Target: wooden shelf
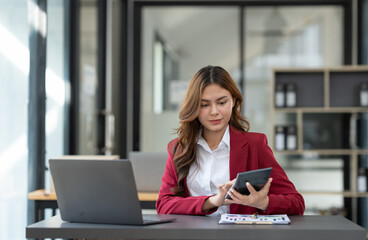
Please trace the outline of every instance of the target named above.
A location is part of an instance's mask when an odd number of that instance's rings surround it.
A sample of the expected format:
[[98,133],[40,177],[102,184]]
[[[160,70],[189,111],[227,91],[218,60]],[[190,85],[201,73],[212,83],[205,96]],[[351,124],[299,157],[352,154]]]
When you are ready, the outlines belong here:
[[313,150],[309,149],[307,150],[284,150],[280,151],[278,150],[274,150],[275,153],[289,155],[308,155],[306,154],[315,155],[313,154],[322,155],[349,155],[354,154],[363,155],[368,154],[368,149],[319,149]]
[[304,72],[308,73],[311,72],[323,72],[327,71],[334,72],[355,72],[360,71],[364,72],[368,70],[367,66],[359,65],[350,65],[348,66],[343,66],[324,68],[303,68],[297,67],[289,68],[291,67],[283,68],[272,68],[273,71],[282,72],[288,72],[286,73],[293,72],[297,73]]
[[[351,212],[352,218],[356,220],[361,209],[358,204],[358,198],[368,198],[368,192],[357,192],[358,186],[358,169],[366,166],[360,162],[364,155],[368,155],[368,151],[365,140],[361,136],[367,133],[368,121],[366,115],[368,107],[361,107],[359,90],[362,84],[368,81],[368,66],[341,66],[343,67],[323,68],[276,68],[272,70],[270,113],[270,121],[272,130],[270,143],[277,158],[284,160],[289,168],[296,174],[304,174],[308,171],[320,170],[314,174],[322,174],[321,179],[325,177],[321,172],[327,169],[319,166],[321,160],[328,158],[338,159],[340,164],[328,169],[339,173],[339,180],[344,186],[348,186],[347,191],[299,191],[302,195],[315,196],[316,200],[322,199],[331,196],[355,199],[349,203],[343,205]],[[275,150],[276,130],[285,136],[277,135],[277,140],[282,141],[283,137],[287,137],[288,126],[296,126],[297,131],[296,138],[297,146],[296,150]],[[286,106],[288,86],[293,86],[296,94],[296,107],[275,107],[276,96],[278,105]],[[316,164],[309,166],[307,159],[314,159]],[[276,144],[280,148],[287,147],[287,140],[284,144]],[[314,185],[318,190],[317,182],[307,187],[312,190]],[[299,162],[288,160],[296,157]],[[360,149],[349,148],[357,145]],[[303,183],[298,187],[303,189]],[[280,100],[283,94],[284,100]],[[292,144],[295,138],[291,138]]]
[[[46,194],[44,189],[39,189],[41,190],[38,190],[28,193],[28,198],[29,200],[48,201],[56,201],[57,199],[55,192],[50,192],[52,193]],[[140,201],[156,201],[158,198],[158,193],[156,192],[138,192],[138,197]]]
[[368,192],[361,193],[361,192],[343,191],[344,192],[340,191],[298,191],[303,195],[340,195],[344,197],[368,197]]
[[41,190],[38,190],[28,193],[28,198],[29,200],[33,200],[50,201],[57,200],[57,198],[55,192],[46,193],[44,189],[39,189]]
[[297,150],[273,150],[274,153],[288,155],[300,155],[304,152]]
[[284,113],[296,113],[298,112],[309,113],[355,113],[368,112],[368,108],[364,107],[340,107],[342,108],[336,107],[314,107],[316,108],[311,107],[307,107],[303,108],[296,107],[294,108],[274,108],[274,110],[277,114],[277,112]]
[[138,197],[140,201],[157,201],[158,197],[158,193],[156,192],[138,192]]

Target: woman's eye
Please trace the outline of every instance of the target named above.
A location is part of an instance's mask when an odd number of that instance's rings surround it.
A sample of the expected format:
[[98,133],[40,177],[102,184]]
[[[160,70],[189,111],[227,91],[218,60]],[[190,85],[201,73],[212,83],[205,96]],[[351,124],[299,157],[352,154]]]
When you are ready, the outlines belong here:
[[226,104],[226,100],[225,102],[221,102],[218,104],[222,105]]
[[202,104],[201,107],[207,107],[209,105],[207,104]]

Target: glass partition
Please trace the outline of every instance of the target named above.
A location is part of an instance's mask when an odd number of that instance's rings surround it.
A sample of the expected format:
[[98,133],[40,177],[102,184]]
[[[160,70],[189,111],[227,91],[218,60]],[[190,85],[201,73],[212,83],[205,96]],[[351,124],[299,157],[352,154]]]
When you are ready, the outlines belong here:
[[[47,21],[46,66],[45,85],[46,83],[46,118],[45,122],[46,132],[46,145],[45,164],[48,170],[48,160],[65,154],[66,124],[66,106],[70,89],[69,86],[67,68],[67,50],[66,48],[67,36],[65,25],[65,1],[61,0],[53,0],[47,2]],[[46,171],[45,180],[45,188],[46,192],[52,191],[51,177],[49,171]],[[48,209],[46,216],[51,214],[51,209]]]
[[287,6],[283,7],[246,7],[244,23],[245,29],[245,73],[246,89],[244,93],[245,101],[245,115],[250,121],[252,131],[263,132],[270,138],[271,134],[270,124],[268,120],[271,107],[270,90],[271,69],[285,67],[301,67],[306,68],[333,66],[338,66],[343,65],[343,23],[344,17],[343,12],[343,8],[339,6],[312,6],[294,7]]
[[140,151],[166,151],[166,144],[175,137],[175,130],[178,126],[178,112],[188,84],[193,75],[202,67],[209,65],[218,65],[224,67],[231,74],[235,81],[239,82],[240,54],[240,37],[239,33],[240,11],[239,7],[204,7],[198,6],[194,7],[146,7],[142,9],[142,41],[141,86]]
[[97,141],[97,116],[98,118],[97,106],[98,72],[97,68],[98,40],[98,15],[97,0],[80,0],[80,31],[79,48],[80,52],[79,73],[80,73],[79,80],[79,106],[78,139],[78,154],[87,155],[93,155],[98,154]]
[[[245,29],[245,76],[246,85],[244,93],[245,97],[245,115],[249,119],[252,131],[265,133],[268,137],[269,145],[273,147],[270,118],[271,107],[271,78],[272,68],[287,68],[291,67],[300,68],[312,68],[343,65],[343,52],[344,48],[343,33],[344,14],[342,6],[282,6],[278,7],[272,6],[264,7],[246,7],[244,23]],[[344,160],[339,156],[316,156],[312,158],[301,155],[292,156],[284,154],[276,154],[276,159],[284,168],[289,177],[300,191],[322,191],[327,189],[339,192],[344,191]],[[344,211],[344,200],[341,195],[332,195],[327,198],[320,195],[314,195],[304,194],[306,205],[306,213],[320,214],[324,211],[334,208]],[[308,134],[304,136],[304,145],[320,145],[323,140],[318,136],[314,136],[315,132],[307,130]],[[316,114],[312,115],[306,120],[305,129],[316,123],[320,124],[330,121],[316,118]],[[295,114],[282,114],[283,120],[278,116],[278,121],[296,123]],[[346,147],[346,144],[329,142],[328,145],[335,144],[339,147]],[[318,181],[324,182],[329,178],[329,186],[322,186]],[[314,177],[311,178],[317,181],[306,181],[306,175]],[[336,133],[331,128],[330,134]]]

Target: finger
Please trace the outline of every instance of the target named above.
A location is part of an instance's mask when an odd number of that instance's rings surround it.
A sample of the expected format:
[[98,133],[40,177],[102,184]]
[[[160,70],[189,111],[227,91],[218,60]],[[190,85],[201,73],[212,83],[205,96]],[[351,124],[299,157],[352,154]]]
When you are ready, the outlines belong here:
[[234,184],[231,180],[230,182],[226,182],[225,184],[225,188],[230,189]]
[[226,199],[228,200],[232,203],[236,203],[238,200],[236,196],[231,192],[229,190],[229,195],[231,199]]
[[233,181],[229,181],[225,183],[225,188],[230,189],[235,183],[236,179],[231,180]]
[[227,205],[233,204],[236,203],[234,200],[230,199],[225,199],[224,204]]
[[219,190],[223,189],[225,186],[225,184],[218,184],[218,186],[217,186]]
[[261,191],[268,193],[271,185],[271,183],[273,179],[274,178],[269,178],[267,182],[263,188],[262,187]]
[[225,185],[224,190],[228,191],[226,192],[230,191],[231,188],[232,190],[232,185],[231,187],[227,186],[226,187]]
[[219,184],[218,186],[219,194],[223,195],[227,193],[228,189],[226,189],[225,184]]
[[246,182],[247,189],[249,190],[250,194],[253,194],[257,192],[252,185],[248,182]]
[[235,201],[237,201],[241,200],[241,198],[243,195],[235,190],[236,189],[231,188],[233,189],[230,189],[229,194],[231,198]]

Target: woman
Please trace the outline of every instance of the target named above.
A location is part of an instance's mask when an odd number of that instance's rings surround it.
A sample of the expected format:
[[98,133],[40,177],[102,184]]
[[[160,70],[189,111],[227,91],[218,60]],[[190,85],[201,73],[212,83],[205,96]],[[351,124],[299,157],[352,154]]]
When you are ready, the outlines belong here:
[[[189,84],[183,105],[179,113],[180,125],[177,131],[179,137],[168,144],[168,157],[156,206],[158,214],[171,214],[214,215],[226,213],[251,214],[257,212],[263,214],[277,214],[302,215],[305,209],[304,200],[287,177],[284,171],[276,161],[271,150],[267,144],[267,140],[264,134],[248,132],[249,124],[241,114],[242,96],[235,83],[230,76],[223,68],[216,66],[209,66],[201,69],[194,76]],[[231,188],[238,173],[268,167],[272,167],[271,175],[267,183],[261,190],[256,191],[250,184],[246,184],[251,195],[242,195]],[[224,199],[228,191],[232,199]]]

